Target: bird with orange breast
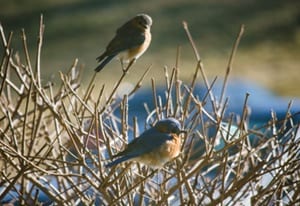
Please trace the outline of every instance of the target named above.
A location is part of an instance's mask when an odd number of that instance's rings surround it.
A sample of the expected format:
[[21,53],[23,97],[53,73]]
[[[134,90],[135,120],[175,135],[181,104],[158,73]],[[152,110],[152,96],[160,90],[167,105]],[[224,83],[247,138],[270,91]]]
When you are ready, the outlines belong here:
[[181,125],[179,121],[173,118],[167,118],[157,122],[153,127],[145,131],[138,137],[128,144],[126,148],[122,151],[113,156],[113,158],[118,158],[105,166],[107,167],[111,167],[120,163],[128,161],[135,161],[141,163],[150,167],[154,169],[158,169],[163,167],[165,163],[166,163],[178,156],[180,154],[181,146],[181,140],[180,133],[186,133],[186,131],[181,129]]
[[97,59],[99,64],[95,70],[97,72],[103,69],[106,64],[111,61],[114,57],[118,55],[121,61],[121,64],[128,63],[132,64],[134,62],[146,51],[149,46],[151,41],[151,37],[150,28],[152,24],[152,20],[151,17],[145,14],[139,14],[133,18],[117,29],[115,36],[109,43],[104,53],[100,55]]

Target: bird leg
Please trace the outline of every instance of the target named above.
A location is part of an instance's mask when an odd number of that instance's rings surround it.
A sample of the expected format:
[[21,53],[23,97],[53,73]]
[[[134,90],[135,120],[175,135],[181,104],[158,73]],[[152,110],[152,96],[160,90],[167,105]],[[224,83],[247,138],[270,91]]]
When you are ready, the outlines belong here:
[[[132,59],[129,63],[125,69],[122,65],[123,72],[126,73],[127,73],[129,69],[133,64],[136,60],[136,58]],[[123,66],[123,63],[122,64]]]
[[124,62],[123,58],[120,58],[120,61],[123,72],[125,70],[124,66]]

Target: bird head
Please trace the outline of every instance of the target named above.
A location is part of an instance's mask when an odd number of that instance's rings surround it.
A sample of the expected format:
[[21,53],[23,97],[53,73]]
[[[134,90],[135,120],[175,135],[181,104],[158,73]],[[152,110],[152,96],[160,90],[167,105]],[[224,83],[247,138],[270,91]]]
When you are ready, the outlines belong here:
[[160,132],[165,133],[173,133],[178,134],[183,133],[187,133],[187,131],[181,129],[181,125],[179,121],[177,119],[171,118],[167,118],[159,121],[155,124],[155,128]]
[[136,24],[140,27],[144,29],[150,28],[152,24],[152,19],[149,15],[145,14],[138,14],[134,19]]

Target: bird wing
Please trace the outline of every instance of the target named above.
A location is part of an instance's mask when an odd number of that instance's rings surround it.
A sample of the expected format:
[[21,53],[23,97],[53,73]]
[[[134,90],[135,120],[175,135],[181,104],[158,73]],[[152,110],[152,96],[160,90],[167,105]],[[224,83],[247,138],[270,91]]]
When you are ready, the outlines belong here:
[[134,48],[138,46],[143,44],[145,40],[145,34],[142,32],[138,30],[134,29],[130,30],[131,29],[121,32],[117,32],[115,37],[111,40],[106,49],[106,53],[110,55],[116,55],[119,53],[128,49]]
[[128,160],[129,159],[131,158],[127,156],[122,156],[124,157],[121,157],[105,165],[105,167],[109,168],[110,167],[111,167],[120,163]]
[[127,145],[127,148],[123,151],[117,154],[115,157],[123,156],[126,155],[127,157],[132,158],[151,152],[156,149],[157,149],[167,141],[173,139],[172,135],[171,134],[158,132],[155,128],[146,131]]

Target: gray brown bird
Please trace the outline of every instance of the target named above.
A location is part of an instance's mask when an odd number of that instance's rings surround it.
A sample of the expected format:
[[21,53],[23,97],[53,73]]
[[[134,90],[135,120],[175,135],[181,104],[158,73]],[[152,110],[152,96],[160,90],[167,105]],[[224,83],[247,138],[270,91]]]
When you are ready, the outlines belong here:
[[106,64],[111,61],[114,57],[118,55],[120,59],[122,64],[125,62],[133,62],[137,59],[146,51],[149,46],[151,41],[151,37],[150,28],[152,24],[152,20],[151,17],[145,14],[139,14],[133,18],[117,29],[115,36],[109,43],[104,53],[100,55],[97,59],[99,64],[95,70],[97,72],[103,69]]

